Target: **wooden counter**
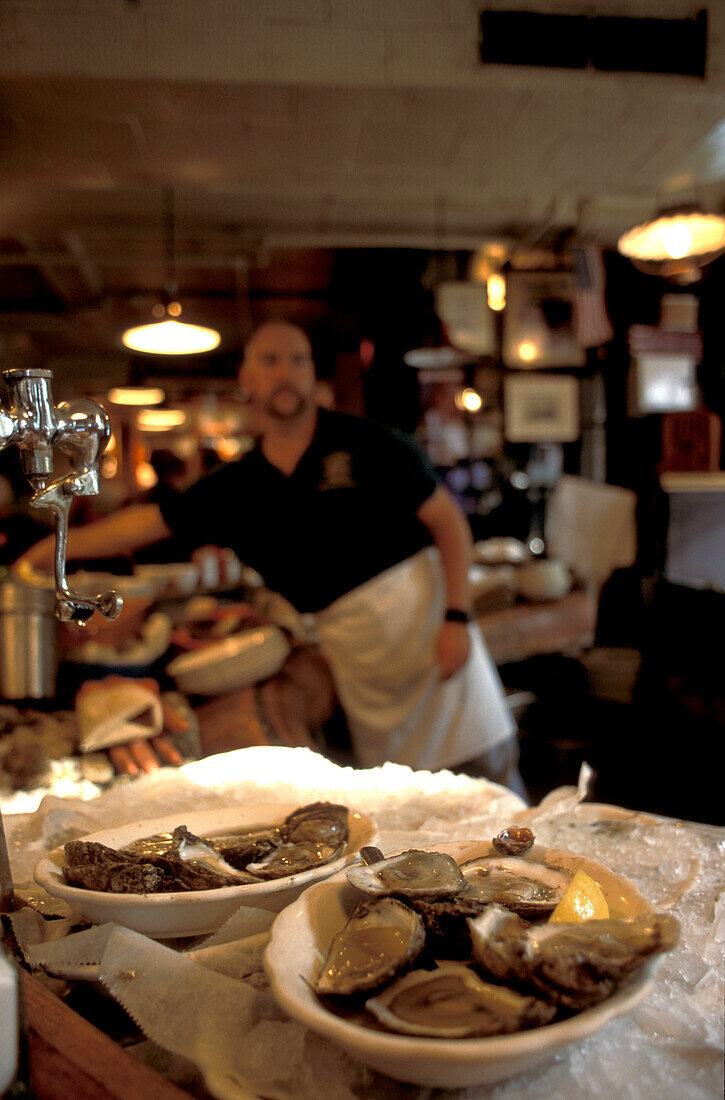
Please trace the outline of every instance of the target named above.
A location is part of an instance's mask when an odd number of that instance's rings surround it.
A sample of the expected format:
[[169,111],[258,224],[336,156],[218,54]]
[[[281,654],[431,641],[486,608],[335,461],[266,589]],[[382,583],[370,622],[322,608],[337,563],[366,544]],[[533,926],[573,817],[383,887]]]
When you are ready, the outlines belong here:
[[27,1039],[27,1058],[30,1094],[38,1100],[129,1100],[189,1100],[189,1094],[179,1089],[125,1052],[122,1047],[66,1005],[31,975],[22,971],[20,985]]
[[574,590],[562,599],[538,603],[521,601],[507,607],[480,615],[477,619],[492,658],[497,665],[518,661],[543,654],[576,652],[593,645],[598,606],[594,596],[583,590]]

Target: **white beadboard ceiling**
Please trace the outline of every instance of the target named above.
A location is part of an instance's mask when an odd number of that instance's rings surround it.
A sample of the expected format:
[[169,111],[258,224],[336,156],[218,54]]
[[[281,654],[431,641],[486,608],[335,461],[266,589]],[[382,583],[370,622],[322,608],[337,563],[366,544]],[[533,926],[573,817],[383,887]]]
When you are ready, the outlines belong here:
[[[596,14],[689,18],[703,5],[710,12],[707,79],[481,65],[478,59],[478,15],[486,7],[573,13],[588,9],[584,3],[525,0],[119,0],[3,0],[0,9],[0,334],[8,348],[24,338],[52,359],[119,354],[113,337],[122,321],[135,319],[164,278],[162,217],[164,188],[174,188],[178,282],[200,298],[206,318],[219,324],[228,345],[247,319],[242,300],[250,280],[277,256],[299,264],[299,250],[355,247],[474,248],[491,238],[530,242],[576,225],[611,248],[622,231],[666,202],[696,198],[709,209],[725,209],[725,0],[598,0]],[[310,280],[323,280],[318,262]]]

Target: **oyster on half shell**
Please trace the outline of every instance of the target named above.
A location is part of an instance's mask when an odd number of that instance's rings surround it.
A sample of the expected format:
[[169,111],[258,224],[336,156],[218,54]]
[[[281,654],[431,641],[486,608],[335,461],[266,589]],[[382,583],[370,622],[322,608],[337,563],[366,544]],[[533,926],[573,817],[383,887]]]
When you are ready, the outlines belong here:
[[467,883],[463,896],[469,899],[477,899],[486,903],[497,903],[525,917],[535,917],[545,915],[553,910],[565,892],[572,878],[572,871],[554,867],[532,859],[494,855],[475,858],[462,864],[461,869]]
[[228,864],[216,848],[207,841],[191,833],[186,827],[182,825],[173,830],[171,848],[165,856],[158,857],[158,864],[169,866],[185,886],[193,889],[214,888],[231,885],[241,885],[256,881],[253,876]]
[[342,848],[349,838],[349,812],[347,806],[324,802],[316,802],[300,808],[289,814],[280,828],[284,841],[290,843],[303,843],[308,842],[325,845],[334,848]]
[[234,834],[205,838],[209,844],[218,851],[228,864],[237,869],[245,869],[249,863],[263,858],[274,849],[282,844],[282,835],[279,828],[274,826],[253,829],[243,834]]
[[555,1006],[504,987],[483,981],[470,967],[458,962],[440,962],[433,971],[415,970],[394,982],[378,995],[368,1000],[365,1006],[387,1029],[406,1034],[448,1038],[505,1034],[544,1024],[557,1012]]
[[334,937],[316,987],[318,993],[338,995],[374,989],[417,958],[425,944],[425,933],[422,918],[396,898],[385,897],[366,900],[359,904],[345,925]]
[[621,983],[649,957],[671,948],[677,943],[679,926],[671,915],[662,913],[643,914],[633,917],[530,925],[502,907],[494,905],[469,922],[475,960],[493,977],[535,990],[552,1002],[571,1008],[580,1009],[606,999]]
[[300,873],[330,862],[340,851],[339,847],[311,841],[283,843],[260,860],[247,864],[246,869],[258,880],[274,879]]
[[418,897],[444,898],[452,897],[461,892],[466,883],[461,870],[452,857],[443,853],[411,849],[394,856],[365,866],[357,865],[348,869],[346,873],[350,883],[367,893],[381,895],[400,895],[411,898]]

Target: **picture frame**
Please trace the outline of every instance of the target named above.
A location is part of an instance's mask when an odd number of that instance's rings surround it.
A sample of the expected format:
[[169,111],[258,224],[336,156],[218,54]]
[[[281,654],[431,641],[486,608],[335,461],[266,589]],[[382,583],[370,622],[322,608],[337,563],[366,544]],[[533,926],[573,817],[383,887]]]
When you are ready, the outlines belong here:
[[505,366],[514,369],[534,369],[552,367],[583,367],[586,362],[586,352],[576,339],[573,325],[574,277],[570,271],[556,270],[512,271],[507,277],[507,302],[503,322],[502,356]]
[[579,379],[570,375],[532,375],[518,372],[505,377],[503,386],[504,436],[508,442],[539,443],[557,443],[574,442],[581,436]]
[[632,358],[627,381],[627,415],[634,417],[656,414],[691,411],[696,408],[700,400],[696,374],[697,360],[695,356],[681,353],[652,352],[639,354]]

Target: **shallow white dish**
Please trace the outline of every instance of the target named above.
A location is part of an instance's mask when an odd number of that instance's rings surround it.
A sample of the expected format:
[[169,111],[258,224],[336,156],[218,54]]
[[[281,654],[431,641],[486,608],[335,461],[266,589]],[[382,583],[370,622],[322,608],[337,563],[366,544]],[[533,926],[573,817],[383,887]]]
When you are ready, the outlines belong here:
[[485,565],[512,564],[517,564],[531,559],[532,555],[527,545],[517,539],[507,536],[494,536],[482,541],[476,542],[474,546],[474,559],[477,563]]
[[[329,876],[355,860],[359,847],[377,842],[376,828],[370,818],[350,810],[350,835],[343,854],[326,865],[271,881],[201,891],[146,895],[105,893],[72,886],[65,882],[62,871],[64,856],[62,847],[55,849],[35,867],[35,879],[49,894],[62,899],[74,910],[96,924],[112,921],[157,939],[191,936],[213,932],[241,906],[253,906],[277,912],[294,899],[308,886]],[[198,836],[216,836],[280,822],[302,803],[291,804],[268,803],[168,815],[90,834],[80,839],[98,842],[117,849],[143,837],[172,830],[183,823]]]
[[152,563],[135,565],[134,576],[155,585],[157,597],[180,597],[191,595],[199,585],[200,579],[199,567],[192,562],[181,563]]
[[243,631],[174,658],[167,666],[167,671],[174,679],[179,689],[189,694],[216,694],[248,686],[272,676],[281,668],[290,652],[290,646],[283,631],[277,625],[269,624]]
[[[341,928],[363,894],[347,882],[344,869],[327,881],[310,888],[275,919],[263,964],[276,1001],[290,1016],[344,1048],[351,1055],[376,1070],[401,1081],[429,1087],[456,1088],[497,1081],[554,1056],[564,1046],[593,1034],[612,1018],[630,1011],[645,997],[651,985],[657,960],[651,960],[611,998],[566,1020],[511,1035],[456,1040],[415,1037],[384,1032],[370,1019],[369,1024],[339,1017],[323,1006],[312,987],[321,969],[334,934]],[[553,864],[574,870],[581,867],[599,883],[614,915],[621,916],[653,911],[651,906],[632,883],[590,859],[551,849],[533,848],[533,853]],[[446,852],[460,862],[494,850],[488,842],[451,842],[432,846],[426,850]]]

